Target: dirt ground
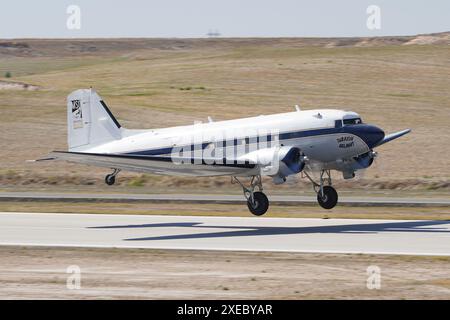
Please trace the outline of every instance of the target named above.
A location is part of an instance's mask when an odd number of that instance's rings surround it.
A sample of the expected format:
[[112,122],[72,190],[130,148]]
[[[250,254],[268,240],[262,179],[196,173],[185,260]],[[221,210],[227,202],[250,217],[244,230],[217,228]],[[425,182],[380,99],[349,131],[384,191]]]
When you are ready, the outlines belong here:
[[[450,257],[430,257],[375,255],[273,253],[125,249],[52,248],[42,247],[7,247],[0,247],[0,299],[450,299]],[[367,289],[368,266],[380,269],[380,288]],[[67,289],[67,283],[74,286],[73,274],[66,271],[69,266],[78,266],[81,272],[80,289]]]

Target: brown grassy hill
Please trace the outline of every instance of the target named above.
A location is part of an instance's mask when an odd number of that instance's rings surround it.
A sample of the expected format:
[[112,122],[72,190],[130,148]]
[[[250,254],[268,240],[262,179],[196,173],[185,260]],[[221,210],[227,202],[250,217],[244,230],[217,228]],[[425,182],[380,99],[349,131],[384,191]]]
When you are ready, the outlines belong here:
[[[325,107],[341,108],[359,112],[366,122],[377,124],[389,132],[411,126],[413,133],[398,141],[381,147],[379,161],[365,173],[364,179],[348,185],[381,188],[448,188],[450,177],[450,148],[448,141],[450,134],[450,61],[449,57],[450,32],[436,34],[399,37],[352,38],[164,39],[32,39],[0,40],[0,78],[8,72],[13,77],[0,81],[0,183],[3,188],[20,185],[29,188],[53,185],[57,187],[100,182],[106,170],[60,163],[48,165],[26,164],[24,160],[37,158],[52,150],[66,148],[65,96],[77,88],[93,86],[108,103],[123,125],[130,128],[149,128],[191,123],[196,120],[205,120],[208,115],[218,120],[293,110],[293,105],[299,104],[306,109]],[[227,183],[229,179],[197,179],[193,181],[179,178],[143,177],[126,173],[121,184],[146,185],[156,188],[208,187]]]

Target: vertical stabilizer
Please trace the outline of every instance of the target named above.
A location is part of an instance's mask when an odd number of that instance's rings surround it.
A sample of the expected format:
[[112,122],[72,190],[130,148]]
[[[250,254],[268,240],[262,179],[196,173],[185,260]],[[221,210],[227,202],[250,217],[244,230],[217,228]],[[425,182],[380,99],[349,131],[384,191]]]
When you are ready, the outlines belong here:
[[79,151],[112,141],[121,139],[121,126],[112,114],[105,103],[97,93],[91,89],[80,89],[71,93],[67,98],[67,113],[68,135],[68,145],[69,151]]

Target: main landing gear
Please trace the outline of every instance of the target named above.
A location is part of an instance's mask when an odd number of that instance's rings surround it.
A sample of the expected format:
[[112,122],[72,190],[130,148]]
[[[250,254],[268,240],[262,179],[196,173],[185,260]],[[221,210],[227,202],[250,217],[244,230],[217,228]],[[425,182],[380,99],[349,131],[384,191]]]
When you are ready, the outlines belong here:
[[119,169],[114,169],[113,173],[106,175],[105,180],[105,182],[106,184],[111,186],[111,185],[115,184],[115,178],[117,175],[121,170]]
[[[314,190],[317,195],[317,200],[320,206],[325,209],[331,209],[337,205],[338,199],[338,195],[335,189],[331,185],[332,183],[330,170],[322,170],[320,174],[320,178],[319,183],[315,182],[306,172],[303,172],[304,176],[305,176],[312,182]],[[327,185],[324,185],[326,181]]]
[[[250,212],[257,216],[261,216],[265,214],[269,207],[269,201],[267,197],[263,192],[261,177],[259,174],[251,177],[250,186],[246,186],[236,177],[232,177],[231,182],[239,184],[242,187],[244,195],[247,200],[247,205]],[[325,209],[331,209],[335,207],[338,201],[338,195],[335,189],[331,185],[332,183],[330,170],[322,170],[320,173],[320,177],[319,182],[314,181],[308,173],[304,171],[301,173],[305,176],[312,182],[314,190],[317,195],[317,200],[320,206]]]
[[[269,207],[269,201],[266,195],[262,192],[263,190],[261,179],[261,175],[256,175],[251,178],[250,186],[246,187],[238,178],[232,176],[232,183],[238,183],[242,187],[244,195],[247,200],[247,206],[251,213],[257,216],[260,216],[266,213]],[[258,191],[254,191],[257,187]]]

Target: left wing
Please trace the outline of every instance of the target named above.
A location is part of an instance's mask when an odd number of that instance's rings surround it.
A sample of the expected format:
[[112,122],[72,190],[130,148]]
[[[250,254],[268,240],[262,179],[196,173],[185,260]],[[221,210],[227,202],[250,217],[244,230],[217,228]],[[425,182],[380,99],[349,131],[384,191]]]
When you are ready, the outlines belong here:
[[147,172],[156,174],[194,176],[212,176],[235,175],[242,176],[253,175],[258,169],[257,165],[248,161],[244,162],[239,162],[235,160],[223,159],[222,163],[216,163],[212,160],[210,161],[191,158],[185,158],[165,156],[145,156],[121,154],[105,154],[59,151],[53,151],[45,158],[36,161],[53,160],[64,160],[70,162],[109,168],[113,168],[138,172]]

